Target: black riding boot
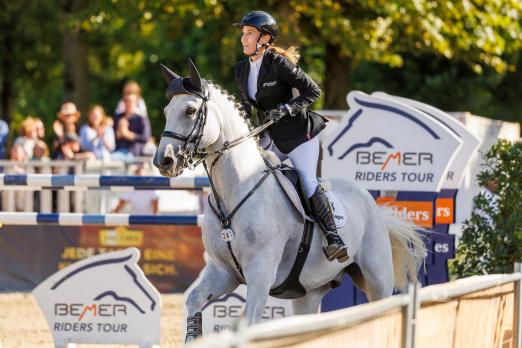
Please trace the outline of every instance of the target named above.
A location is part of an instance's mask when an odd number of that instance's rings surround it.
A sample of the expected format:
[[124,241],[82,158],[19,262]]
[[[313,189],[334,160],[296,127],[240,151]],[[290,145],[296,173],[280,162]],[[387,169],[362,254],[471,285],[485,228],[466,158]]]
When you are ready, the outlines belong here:
[[318,185],[315,192],[311,198],[309,199],[312,212],[317,221],[320,226],[328,245],[323,246],[323,250],[328,260],[332,262],[335,258],[341,262],[348,260],[347,248],[338,233],[335,223],[333,212],[328,199],[322,187]]

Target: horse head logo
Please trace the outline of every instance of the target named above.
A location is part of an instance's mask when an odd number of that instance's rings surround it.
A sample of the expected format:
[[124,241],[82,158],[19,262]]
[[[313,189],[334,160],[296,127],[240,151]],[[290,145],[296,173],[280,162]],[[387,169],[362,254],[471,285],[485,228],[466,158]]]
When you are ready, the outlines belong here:
[[[159,293],[145,277],[138,265],[139,251],[133,247],[125,250],[94,256],[71,265],[51,276],[37,287],[33,292],[47,320],[56,342],[97,343],[117,343],[132,342],[136,344],[146,341],[153,345],[159,343],[159,321],[161,302]],[[148,327],[149,332],[143,328]],[[144,332],[146,337],[142,337]]]

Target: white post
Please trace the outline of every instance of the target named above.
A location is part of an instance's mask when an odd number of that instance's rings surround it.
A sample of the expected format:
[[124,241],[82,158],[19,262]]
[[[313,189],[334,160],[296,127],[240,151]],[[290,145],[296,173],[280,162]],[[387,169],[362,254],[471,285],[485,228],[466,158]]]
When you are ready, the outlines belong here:
[[[83,205],[83,191],[79,190],[77,190],[73,192],[74,198],[74,212],[79,213],[80,213],[84,212]],[[82,174],[83,170],[83,161],[76,164],[74,172],[75,176],[76,175]]]
[[412,348],[413,340],[413,315],[415,308],[415,285],[409,281],[406,292],[409,298],[408,304],[402,307],[402,327],[401,348]]
[[414,284],[413,299],[414,307],[413,305],[412,321],[411,344],[411,348],[415,348],[417,346],[416,341],[418,325],[417,324],[418,314],[420,310],[420,305],[419,293],[420,287],[419,282],[418,282]]
[[[522,283],[522,278],[520,278],[514,282],[514,307],[513,324],[513,328],[515,343],[514,348],[522,348],[522,327],[521,323],[522,303],[521,295]],[[514,272],[522,276],[522,265],[519,261],[514,264]]]
[[[45,213],[51,213],[52,211],[52,191],[50,190],[41,190],[40,193],[40,212]],[[41,170],[42,174],[52,174],[52,170],[50,166],[49,165],[44,163],[44,165],[42,165]]]

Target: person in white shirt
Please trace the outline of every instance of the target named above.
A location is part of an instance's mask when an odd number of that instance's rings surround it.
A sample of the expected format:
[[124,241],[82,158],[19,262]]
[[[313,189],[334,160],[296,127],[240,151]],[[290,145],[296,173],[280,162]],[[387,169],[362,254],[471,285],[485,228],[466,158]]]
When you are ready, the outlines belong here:
[[[112,211],[112,213],[117,213],[121,212],[124,207],[128,204],[129,206],[129,214],[150,215],[157,215],[159,211],[158,206],[159,200],[159,196],[156,190],[137,190],[123,193],[119,200],[118,204]],[[143,166],[139,165],[134,174],[140,176],[146,175]]]

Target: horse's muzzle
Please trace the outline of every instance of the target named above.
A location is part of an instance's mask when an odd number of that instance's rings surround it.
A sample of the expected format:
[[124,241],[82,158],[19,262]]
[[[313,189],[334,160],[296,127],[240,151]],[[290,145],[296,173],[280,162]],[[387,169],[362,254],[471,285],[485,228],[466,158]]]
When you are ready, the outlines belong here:
[[177,158],[175,157],[173,148],[172,144],[167,144],[162,151],[158,150],[154,158],[153,163],[159,170],[162,176],[172,177],[180,174],[176,173]]

